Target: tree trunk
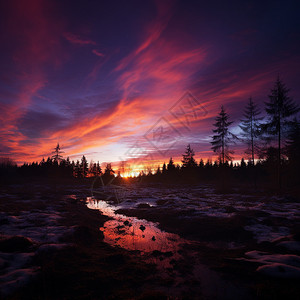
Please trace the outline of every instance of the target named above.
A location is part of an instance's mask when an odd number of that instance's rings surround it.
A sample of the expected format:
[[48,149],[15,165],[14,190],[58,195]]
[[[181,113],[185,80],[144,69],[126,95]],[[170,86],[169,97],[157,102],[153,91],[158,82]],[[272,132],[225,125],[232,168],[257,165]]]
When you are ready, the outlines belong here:
[[279,123],[278,140],[278,171],[277,169],[278,175],[277,173],[278,177],[278,183],[279,191],[281,191],[282,180],[281,175],[281,121],[279,116]]
[[225,160],[224,145],[224,138],[222,135],[222,164],[224,164]]

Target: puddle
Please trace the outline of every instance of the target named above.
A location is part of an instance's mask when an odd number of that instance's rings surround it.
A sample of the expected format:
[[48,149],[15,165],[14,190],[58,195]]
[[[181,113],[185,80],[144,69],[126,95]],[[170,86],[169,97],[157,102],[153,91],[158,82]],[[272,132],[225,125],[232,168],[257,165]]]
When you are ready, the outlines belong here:
[[87,207],[91,209],[101,210],[102,214],[113,218],[113,220],[106,221],[103,227],[100,228],[104,235],[104,241],[110,245],[123,248],[130,251],[140,251],[141,255],[147,256],[147,260],[160,266],[166,268],[171,268],[172,266],[171,262],[173,259],[177,260],[181,257],[177,250],[180,250],[182,244],[188,242],[177,235],[160,230],[157,223],[150,222],[146,220],[115,213],[116,207],[113,206],[104,201],[96,199],[92,197],[87,197]]

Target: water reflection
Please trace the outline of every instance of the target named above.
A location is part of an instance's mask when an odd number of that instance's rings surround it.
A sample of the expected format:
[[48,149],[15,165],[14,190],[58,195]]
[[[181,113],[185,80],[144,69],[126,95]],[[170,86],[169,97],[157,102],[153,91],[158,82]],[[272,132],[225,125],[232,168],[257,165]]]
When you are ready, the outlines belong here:
[[160,230],[157,226],[158,224],[134,217],[130,217],[115,213],[115,208],[104,201],[96,199],[92,197],[87,197],[87,207],[91,209],[96,209],[101,211],[105,215],[114,219],[105,222],[104,226],[100,228],[104,235],[104,242],[105,242],[113,246],[118,246],[131,251],[137,250],[148,257],[153,262],[167,268],[171,267],[171,261],[179,258],[178,250],[180,249],[180,245],[185,242],[185,241],[175,234],[165,232]]

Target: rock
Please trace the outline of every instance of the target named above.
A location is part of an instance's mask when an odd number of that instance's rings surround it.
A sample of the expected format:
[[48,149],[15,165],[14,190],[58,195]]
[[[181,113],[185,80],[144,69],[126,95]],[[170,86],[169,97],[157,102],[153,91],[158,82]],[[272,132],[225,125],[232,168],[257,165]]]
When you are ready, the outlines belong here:
[[0,243],[0,251],[2,252],[6,252],[10,253],[15,252],[30,252],[33,245],[33,241],[31,239],[21,236],[13,236],[11,237],[7,237],[1,240]]
[[126,226],[129,226],[130,224],[131,223],[127,220],[122,223]]
[[137,207],[140,208],[150,208],[151,206],[147,203],[140,203],[140,205],[139,203]]
[[156,201],[156,204],[159,205],[163,205],[169,202],[168,201],[167,199],[160,199]]

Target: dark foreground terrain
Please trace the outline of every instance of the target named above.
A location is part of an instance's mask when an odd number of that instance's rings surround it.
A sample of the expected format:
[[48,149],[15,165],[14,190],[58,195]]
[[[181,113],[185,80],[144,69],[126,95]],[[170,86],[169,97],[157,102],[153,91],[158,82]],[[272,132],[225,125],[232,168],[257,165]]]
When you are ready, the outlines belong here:
[[101,194],[88,182],[69,182],[62,184],[46,183],[35,183],[8,185],[1,188],[0,201],[0,267],[0,299],[298,299],[300,294],[300,203],[296,196],[277,197],[261,193],[247,194],[234,191],[229,194],[216,193],[211,186],[155,186],[129,185],[116,190],[112,189]]

